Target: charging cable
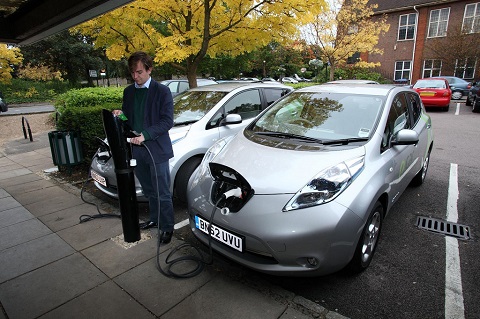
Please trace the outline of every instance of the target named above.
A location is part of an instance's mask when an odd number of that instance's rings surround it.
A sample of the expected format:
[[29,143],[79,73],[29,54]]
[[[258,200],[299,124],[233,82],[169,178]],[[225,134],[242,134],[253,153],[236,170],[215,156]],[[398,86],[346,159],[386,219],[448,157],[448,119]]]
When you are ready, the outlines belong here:
[[[109,214],[101,213],[99,207],[96,203],[90,202],[85,199],[83,195],[86,186],[89,181],[93,180],[91,176],[90,169],[89,170],[88,175],[86,180],[85,181],[82,186],[80,195],[83,202],[95,206],[97,210],[98,214],[94,215],[92,215],[84,214],[79,217],[79,223],[81,223],[89,221],[98,218],[121,218],[121,214]],[[95,156],[94,156],[91,161],[93,161],[93,160]]]
[[[158,235],[156,257],[156,266],[160,273],[167,277],[179,279],[182,278],[190,278],[200,274],[203,270],[205,265],[210,265],[213,263],[212,234],[211,228],[217,207],[222,202],[233,196],[240,198],[242,194],[241,189],[237,187],[224,193],[221,198],[217,201],[213,207],[209,221],[208,230],[208,246],[210,259],[206,261],[203,254],[198,248],[187,243],[182,244],[172,249],[165,261],[168,269],[163,269],[160,263],[161,232],[160,227],[160,219],[161,205],[160,201],[158,179],[157,180],[157,197],[159,210],[158,215],[157,229]],[[195,262],[196,266],[192,270],[180,273],[173,271],[172,268],[176,264],[185,261]],[[183,249],[193,249],[195,254],[191,255],[187,254],[173,259],[173,255]],[[144,142],[142,144],[149,154],[151,158],[155,172],[155,177],[157,174],[153,156],[151,152]]]

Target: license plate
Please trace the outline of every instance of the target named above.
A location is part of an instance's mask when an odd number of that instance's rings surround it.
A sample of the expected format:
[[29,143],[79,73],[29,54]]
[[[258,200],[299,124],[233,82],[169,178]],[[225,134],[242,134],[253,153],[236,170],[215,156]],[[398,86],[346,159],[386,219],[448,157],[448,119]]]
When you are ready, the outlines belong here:
[[435,94],[435,92],[421,92],[420,95],[423,96],[434,96]]
[[[212,238],[238,251],[243,252],[244,246],[244,238],[231,233],[213,224],[210,229]],[[195,217],[195,227],[204,233],[208,234],[208,230],[209,222],[200,217],[197,214]]]
[[102,176],[95,172],[96,171],[91,170],[91,175],[94,180],[105,187],[107,187],[106,179]]

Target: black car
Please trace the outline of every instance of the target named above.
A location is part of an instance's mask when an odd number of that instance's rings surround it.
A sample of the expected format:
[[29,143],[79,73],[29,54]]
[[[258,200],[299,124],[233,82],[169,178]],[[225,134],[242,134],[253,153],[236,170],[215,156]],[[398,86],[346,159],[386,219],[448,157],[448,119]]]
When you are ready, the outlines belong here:
[[6,102],[5,102],[3,98],[3,95],[0,91],[0,113],[2,112],[6,112],[8,111],[8,107]]
[[472,86],[467,96],[466,103],[467,106],[472,106],[472,111],[475,112],[480,112],[480,80],[473,85]]

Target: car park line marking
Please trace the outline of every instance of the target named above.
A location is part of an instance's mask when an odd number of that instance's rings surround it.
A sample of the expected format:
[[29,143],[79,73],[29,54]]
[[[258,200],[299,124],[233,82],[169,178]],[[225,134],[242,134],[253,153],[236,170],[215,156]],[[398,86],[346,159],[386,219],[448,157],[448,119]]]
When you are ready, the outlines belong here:
[[460,107],[460,105],[462,104],[458,103],[456,105],[456,110],[455,115],[459,115]]
[[174,229],[179,229],[184,227],[188,225],[189,225],[189,220],[187,219],[184,220],[174,225]]
[[[464,305],[462,285],[461,275],[460,260],[458,244],[458,239],[449,236],[445,236],[446,242],[446,259],[445,282],[445,319],[461,319],[465,318],[464,311]],[[456,223],[458,219],[457,201],[459,196],[458,183],[458,165],[452,163],[450,167],[449,187],[448,191],[447,208],[446,217],[448,221]]]

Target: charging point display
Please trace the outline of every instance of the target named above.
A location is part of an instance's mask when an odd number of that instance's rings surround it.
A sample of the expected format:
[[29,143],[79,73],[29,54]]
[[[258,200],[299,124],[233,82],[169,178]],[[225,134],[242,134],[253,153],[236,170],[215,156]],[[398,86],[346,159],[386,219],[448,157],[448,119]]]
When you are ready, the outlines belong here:
[[123,230],[125,242],[135,242],[140,240],[139,216],[135,188],[134,168],[131,164],[132,155],[130,147],[126,141],[126,136],[122,120],[114,115],[111,111],[104,109],[102,115],[104,128],[114,163],[118,190],[117,188]]

